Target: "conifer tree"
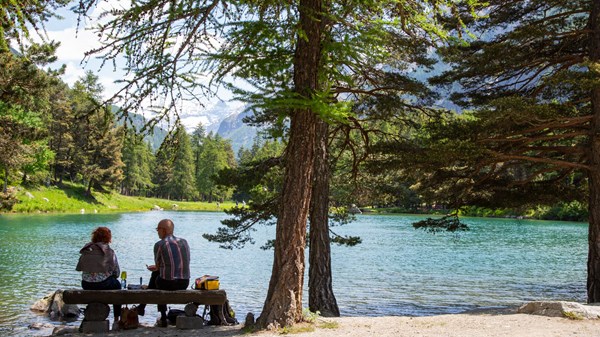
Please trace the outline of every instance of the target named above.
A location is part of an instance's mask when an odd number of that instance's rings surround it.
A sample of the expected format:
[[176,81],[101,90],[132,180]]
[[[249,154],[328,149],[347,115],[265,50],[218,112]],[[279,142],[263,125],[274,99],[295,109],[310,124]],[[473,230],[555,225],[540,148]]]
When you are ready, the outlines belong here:
[[152,163],[154,157],[149,143],[145,142],[143,135],[137,134],[131,129],[125,130],[125,137],[122,152],[122,157],[124,165],[123,174],[123,180],[121,186],[121,193],[127,195],[141,195],[145,196],[146,192],[150,191],[153,187],[151,171]]
[[[389,46],[427,35],[444,34],[431,22],[446,6],[455,7],[454,1],[419,2],[373,2],[353,1],[338,5],[317,0],[302,0],[293,3],[283,2],[264,3],[207,1],[187,2],[158,1],[149,6],[134,2],[131,8],[111,11],[112,18],[98,29],[107,43],[94,52],[103,54],[105,59],[111,59],[125,49],[128,67],[134,75],[118,95],[124,96],[126,109],[139,106],[146,98],[160,98],[167,109],[159,111],[162,117],[171,109],[177,114],[178,100],[191,97],[190,92],[210,91],[214,88],[197,80],[199,70],[209,70],[213,84],[224,84],[229,77],[245,79],[255,88],[251,92],[235,91],[256,106],[278,112],[280,120],[289,119],[283,181],[278,210],[273,270],[265,304],[257,323],[260,327],[292,325],[302,319],[302,297],[307,220],[312,191],[318,119],[345,121],[351,111],[346,104],[335,104],[335,96],[361,92],[374,94],[385,91],[393,83],[405,78],[392,72],[380,71],[385,60],[394,56],[408,56],[390,52]],[[97,1],[81,1],[84,11]],[[223,39],[220,45],[212,38],[216,35]],[[346,71],[367,75],[354,77]],[[413,47],[421,45],[417,38]],[[183,43],[174,43],[180,38]]]
[[22,180],[26,181],[28,176],[42,170],[47,172],[47,166],[53,155],[48,147],[47,123],[51,106],[50,93],[56,81],[52,73],[47,73],[37,68],[51,61],[58,44],[41,45],[33,44],[25,50],[23,55],[17,55],[9,51],[0,51],[0,106],[0,131],[2,135],[0,142],[0,169],[3,174],[5,191],[8,183],[9,176],[19,170],[23,173]]
[[75,150],[73,154],[73,166],[71,170],[72,177],[80,177],[87,185],[86,190],[89,195],[93,187],[102,189],[107,188],[116,188],[122,179],[122,171],[123,163],[121,157],[121,151],[123,140],[123,127],[115,127],[115,117],[108,106],[100,105],[103,88],[98,82],[98,77],[89,70],[80,80],[76,82],[72,91],[71,103],[75,123],[72,125],[75,145]]
[[445,50],[442,54],[451,69],[433,83],[454,84],[454,101],[475,111],[449,120],[442,120],[428,126],[415,143],[402,145],[407,150],[404,157],[388,158],[388,164],[399,159],[403,164],[412,163],[413,171],[424,174],[419,186],[428,187],[429,196],[458,206],[466,204],[489,206],[514,206],[532,204],[548,204],[558,201],[587,200],[589,211],[589,242],[587,292],[589,303],[600,302],[600,137],[598,132],[600,121],[600,1],[509,1],[490,1],[487,18],[469,24],[469,29],[481,39]]
[[173,172],[172,179],[168,185],[168,188],[171,192],[171,196],[177,200],[192,199],[196,197],[197,193],[194,174],[194,163],[190,137],[187,133],[184,127],[180,124],[176,128],[174,132],[174,137]]

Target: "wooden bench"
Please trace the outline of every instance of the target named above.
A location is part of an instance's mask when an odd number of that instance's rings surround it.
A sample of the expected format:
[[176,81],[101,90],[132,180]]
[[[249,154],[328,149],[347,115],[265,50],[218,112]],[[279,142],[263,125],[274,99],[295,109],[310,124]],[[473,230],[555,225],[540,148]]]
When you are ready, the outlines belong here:
[[[142,303],[149,304],[186,304],[185,312],[188,317],[194,316],[199,305],[224,305],[227,299],[225,290],[183,290],[171,291],[151,289],[137,290],[91,290],[69,289],[63,291],[63,301],[67,304],[87,304],[84,314],[84,318],[80,330],[85,333],[104,332],[108,332],[108,320],[106,320],[110,311],[108,304],[138,304]],[[222,322],[225,322],[224,317],[220,317]],[[222,311],[219,316],[223,316]]]

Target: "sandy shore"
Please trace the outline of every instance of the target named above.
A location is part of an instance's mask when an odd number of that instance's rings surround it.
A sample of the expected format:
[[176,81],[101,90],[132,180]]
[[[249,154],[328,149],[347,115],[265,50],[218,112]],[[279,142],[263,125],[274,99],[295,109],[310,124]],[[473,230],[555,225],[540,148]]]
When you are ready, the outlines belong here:
[[[391,317],[360,317],[320,318],[315,325],[314,331],[302,332],[294,331],[289,334],[301,337],[360,337],[369,336],[406,337],[410,336],[429,337],[452,336],[461,337],[558,337],[571,336],[575,337],[600,336],[600,320],[572,320],[567,318],[553,317],[525,314],[517,314],[516,310],[508,309],[503,311],[481,312],[423,317]],[[102,336],[127,337],[139,336],[158,337],[162,336],[179,337],[195,336],[204,337],[212,337],[251,336],[262,337],[281,336],[282,332],[275,332],[265,331],[249,334],[241,330],[241,324],[236,326],[220,327],[209,326],[199,330],[179,330],[174,327],[162,328],[143,326],[135,330],[112,332],[105,334],[97,334],[88,336]],[[63,331],[63,336],[85,336],[79,333]]]

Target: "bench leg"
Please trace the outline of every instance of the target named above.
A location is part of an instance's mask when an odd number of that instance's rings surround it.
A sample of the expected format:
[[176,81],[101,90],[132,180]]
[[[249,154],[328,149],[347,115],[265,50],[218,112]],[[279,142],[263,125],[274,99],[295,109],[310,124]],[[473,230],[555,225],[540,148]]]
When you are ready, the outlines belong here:
[[89,303],[84,311],[84,317],[79,329],[82,333],[105,333],[109,331],[109,322],[107,319],[110,309],[107,304],[99,303]]

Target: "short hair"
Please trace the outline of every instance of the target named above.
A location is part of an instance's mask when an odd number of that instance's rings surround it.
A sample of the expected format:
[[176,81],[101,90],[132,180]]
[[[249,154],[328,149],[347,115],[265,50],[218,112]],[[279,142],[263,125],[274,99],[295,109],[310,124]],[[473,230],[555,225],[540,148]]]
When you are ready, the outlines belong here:
[[99,242],[110,243],[112,239],[112,235],[110,229],[106,227],[97,227],[92,233],[92,242],[96,243]]

